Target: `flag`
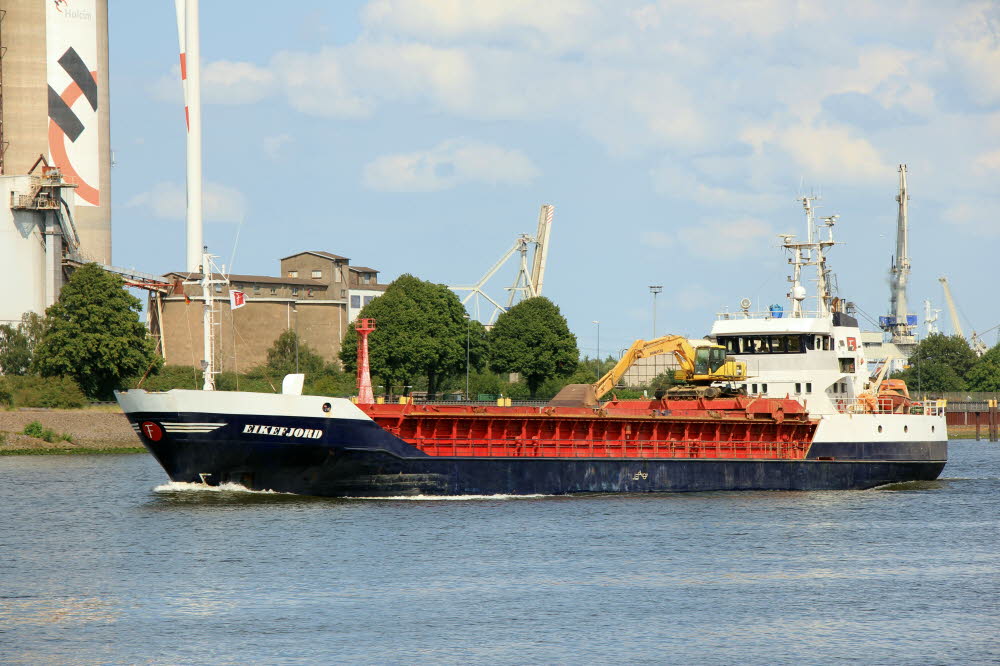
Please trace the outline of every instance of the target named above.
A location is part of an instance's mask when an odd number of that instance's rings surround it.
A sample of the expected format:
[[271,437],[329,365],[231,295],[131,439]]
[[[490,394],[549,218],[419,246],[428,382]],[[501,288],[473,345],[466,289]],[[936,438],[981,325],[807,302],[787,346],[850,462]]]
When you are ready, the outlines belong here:
[[237,309],[246,305],[246,296],[245,292],[233,290],[230,293],[230,297],[231,309],[233,310]]

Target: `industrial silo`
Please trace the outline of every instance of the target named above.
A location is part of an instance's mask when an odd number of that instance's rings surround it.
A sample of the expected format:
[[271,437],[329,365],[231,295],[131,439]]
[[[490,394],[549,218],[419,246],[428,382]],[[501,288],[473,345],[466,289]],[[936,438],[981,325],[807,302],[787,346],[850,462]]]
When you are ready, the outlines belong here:
[[77,186],[60,190],[66,205],[51,207],[33,205],[29,200],[14,211],[5,199],[0,201],[0,273],[7,284],[23,284],[25,293],[3,305],[0,319],[16,319],[25,309],[38,310],[39,297],[46,306],[60,286],[36,282],[62,278],[53,274],[52,242],[43,268],[34,264],[52,229],[67,229],[74,237],[56,249],[63,259],[68,253],[78,260],[111,264],[110,175],[110,138],[107,0],[0,0],[0,161],[3,184],[0,195],[12,202],[32,195],[39,181],[22,178],[35,166],[32,176],[38,176],[44,163],[58,168],[63,180]]

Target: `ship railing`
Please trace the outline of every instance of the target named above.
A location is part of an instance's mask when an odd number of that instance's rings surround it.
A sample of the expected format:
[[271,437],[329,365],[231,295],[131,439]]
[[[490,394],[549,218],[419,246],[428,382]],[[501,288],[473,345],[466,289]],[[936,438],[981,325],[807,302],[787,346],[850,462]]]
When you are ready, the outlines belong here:
[[570,458],[638,458],[663,459],[672,458],[695,459],[802,459],[807,452],[810,442],[799,437],[786,440],[584,440],[574,439],[516,439],[490,441],[462,438],[418,437],[408,440],[424,452],[434,456],[545,457]]
[[794,314],[790,311],[754,310],[742,310],[735,312],[720,312],[716,314],[717,320],[767,319],[788,319],[819,318],[823,314],[818,310],[804,310],[797,314]]
[[897,397],[883,397],[876,398],[839,398],[832,401],[837,412],[844,414],[860,414],[869,413],[890,415],[919,414],[938,416],[945,414],[946,401],[940,400],[908,401],[902,401]]

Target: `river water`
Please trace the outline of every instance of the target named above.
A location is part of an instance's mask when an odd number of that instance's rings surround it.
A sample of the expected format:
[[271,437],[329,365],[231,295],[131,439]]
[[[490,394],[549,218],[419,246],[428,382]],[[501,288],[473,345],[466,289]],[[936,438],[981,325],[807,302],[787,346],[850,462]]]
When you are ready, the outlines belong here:
[[1000,661],[1000,445],[957,441],[941,480],[864,491],[703,493],[660,495],[414,500],[337,500],[171,486],[153,458],[143,455],[0,457],[0,664],[55,664],[596,663],[705,664],[968,664]]

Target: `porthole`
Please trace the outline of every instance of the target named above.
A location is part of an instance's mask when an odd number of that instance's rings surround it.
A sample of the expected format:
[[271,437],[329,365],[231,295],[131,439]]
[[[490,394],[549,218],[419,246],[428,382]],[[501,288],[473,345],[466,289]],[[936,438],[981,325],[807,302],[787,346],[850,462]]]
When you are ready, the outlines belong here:
[[908,425],[904,425],[904,433],[908,432]]
[[331,404],[327,402],[328,403],[324,403],[322,407],[322,411],[325,413],[330,413],[332,408]]
[[877,429],[877,430],[880,434],[883,430],[883,426],[881,425],[879,425]]

